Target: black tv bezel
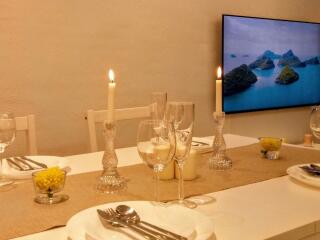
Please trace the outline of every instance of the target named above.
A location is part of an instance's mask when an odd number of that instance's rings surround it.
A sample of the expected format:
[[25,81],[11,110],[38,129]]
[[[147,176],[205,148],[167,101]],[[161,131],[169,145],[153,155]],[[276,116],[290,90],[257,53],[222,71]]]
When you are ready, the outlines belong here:
[[[304,23],[320,25],[320,22],[316,22],[302,21],[285,19],[271,18],[262,17],[246,16],[240,15],[226,14],[222,14],[222,35],[221,33],[222,39],[222,68],[223,72],[222,77],[222,110],[224,111],[224,93],[223,95],[224,89],[224,39],[224,32],[225,26],[224,21],[225,17],[234,17],[247,18],[260,19],[267,20],[280,21],[289,22]],[[225,112],[227,114],[245,113],[254,112],[264,111],[271,110],[288,109],[300,107],[305,107],[309,106],[320,105],[320,101],[318,102],[307,104],[303,104],[278,107],[264,108],[258,109],[254,109],[235,111]]]

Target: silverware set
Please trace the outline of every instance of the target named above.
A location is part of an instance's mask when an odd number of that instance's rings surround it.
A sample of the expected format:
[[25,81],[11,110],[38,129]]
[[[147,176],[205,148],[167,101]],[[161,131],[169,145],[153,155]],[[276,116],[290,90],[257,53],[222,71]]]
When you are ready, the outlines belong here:
[[46,164],[42,163],[39,162],[24,156],[22,156],[18,157],[6,158],[6,160],[10,166],[21,171],[26,171],[40,169],[44,168],[48,168],[48,166]]
[[97,209],[98,214],[102,223],[106,223],[113,227],[126,227],[140,235],[146,239],[153,240],[187,240],[187,238],[147,222],[141,220],[137,212],[132,208],[128,206],[124,205],[120,205],[115,209],[109,208],[105,210]]
[[300,168],[309,174],[313,176],[320,177],[320,168],[319,166],[314,164],[309,164],[311,165],[300,166]]

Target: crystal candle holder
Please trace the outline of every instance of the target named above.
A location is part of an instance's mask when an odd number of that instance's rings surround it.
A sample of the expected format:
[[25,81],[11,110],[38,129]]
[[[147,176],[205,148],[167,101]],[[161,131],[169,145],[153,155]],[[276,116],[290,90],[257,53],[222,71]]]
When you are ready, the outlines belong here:
[[103,170],[101,174],[98,178],[96,187],[99,192],[106,193],[114,193],[122,190],[126,188],[126,179],[120,176],[117,169],[118,160],[115,151],[114,144],[114,140],[116,133],[116,126],[115,122],[104,122],[105,145],[106,143],[104,154],[102,160]]
[[209,167],[210,169],[223,170],[228,169],[232,167],[232,160],[226,156],[226,145],[223,134],[223,130],[225,117],[225,113],[223,112],[214,112],[213,116],[215,124],[215,132],[214,136],[215,136],[213,143],[213,152],[210,158],[209,159]]

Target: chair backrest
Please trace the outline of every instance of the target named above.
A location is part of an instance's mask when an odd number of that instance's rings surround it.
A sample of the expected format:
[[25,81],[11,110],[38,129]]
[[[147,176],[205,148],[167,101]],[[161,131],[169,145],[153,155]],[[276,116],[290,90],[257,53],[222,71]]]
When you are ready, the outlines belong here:
[[37,155],[37,144],[36,137],[35,120],[35,116],[33,115],[26,115],[28,116],[19,117],[15,117],[16,127],[16,131],[22,131],[26,132],[27,138],[28,150],[28,154],[33,155]]
[[[90,147],[91,152],[95,152],[98,151],[97,143],[96,128],[96,123],[102,123],[106,120],[107,116],[107,110],[88,110],[87,113],[87,117],[88,127],[89,133]],[[122,120],[134,119],[139,118],[143,118],[150,117],[152,112],[152,108],[151,105],[149,106],[139,107],[129,108],[115,109],[115,118],[117,121]]]

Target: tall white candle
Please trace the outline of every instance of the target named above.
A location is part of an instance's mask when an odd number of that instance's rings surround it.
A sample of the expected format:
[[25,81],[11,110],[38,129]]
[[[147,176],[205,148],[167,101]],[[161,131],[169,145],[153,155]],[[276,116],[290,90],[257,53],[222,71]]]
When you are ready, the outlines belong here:
[[219,65],[217,72],[217,77],[218,79],[216,81],[216,112],[222,112],[222,82],[221,77],[222,73],[221,68]]
[[108,92],[108,96],[107,111],[108,109],[107,116],[107,122],[110,123],[114,121],[114,104],[115,88],[116,86],[114,73],[112,69],[110,69],[108,75],[109,75]]

